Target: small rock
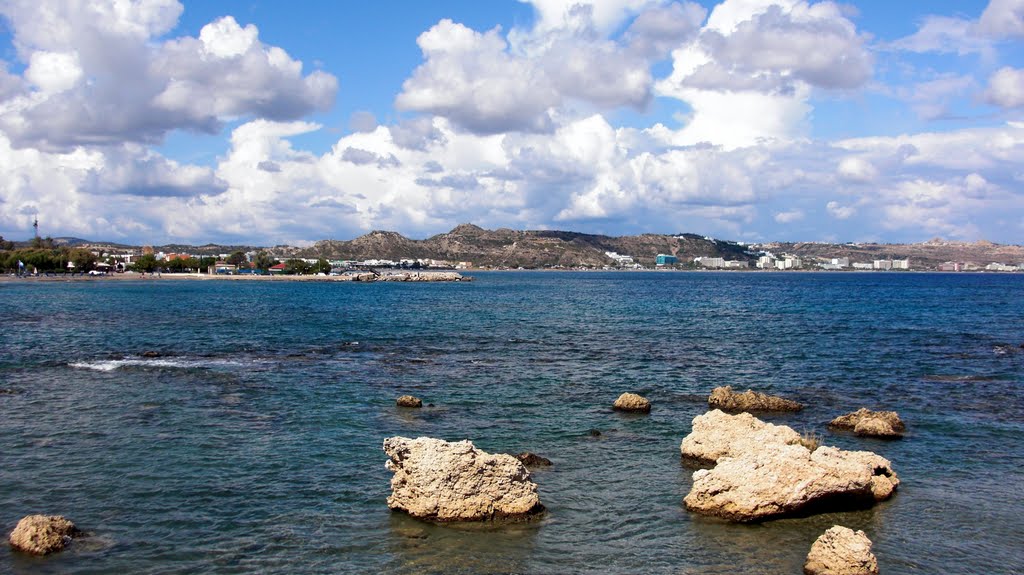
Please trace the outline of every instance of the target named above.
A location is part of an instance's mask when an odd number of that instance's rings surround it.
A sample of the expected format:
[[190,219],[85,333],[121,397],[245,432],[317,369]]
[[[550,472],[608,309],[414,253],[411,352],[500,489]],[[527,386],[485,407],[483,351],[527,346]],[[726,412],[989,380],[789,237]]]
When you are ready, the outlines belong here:
[[741,393],[732,391],[731,385],[715,388],[709,396],[708,403],[711,408],[730,412],[751,411],[799,411],[803,409],[803,405],[798,402],[749,390]]
[[872,543],[863,531],[856,531],[837,525],[829,529],[815,541],[811,548],[804,566],[804,575],[879,575],[877,560],[871,551]]
[[518,460],[528,467],[535,466],[551,466],[552,462],[546,458],[530,452],[523,452],[516,455],[515,456]]
[[155,358],[160,357],[163,355],[159,352],[150,350],[151,351],[144,351],[141,355],[141,357],[150,358]]
[[11,546],[26,553],[37,555],[45,555],[63,550],[80,532],[71,521],[62,516],[31,515],[22,518],[11,533],[9,538]]
[[435,405],[434,403],[429,403],[425,405],[427,406],[426,407],[432,408],[436,406]]
[[386,501],[390,509],[405,512],[414,517],[435,521],[483,521],[510,518],[525,518],[544,512],[537,491],[537,484],[531,481],[528,469],[513,456],[505,454],[490,454],[478,449],[469,441],[452,442],[426,437],[416,438],[392,437],[384,440],[383,449],[389,458],[385,467],[394,473],[391,482],[392,493]]
[[651,410],[651,402],[647,399],[639,395],[632,393],[622,393],[615,401],[612,408],[619,411],[630,412],[649,413]]
[[13,389],[5,388],[0,388],[0,395],[13,395],[18,393],[17,390]]
[[857,436],[865,436],[897,439],[902,437],[906,427],[897,413],[893,411],[872,411],[865,408],[861,408],[855,412],[840,416],[831,421],[829,426],[836,429],[843,429],[852,430]]
[[416,397],[409,395],[403,395],[396,400],[396,404],[398,407],[419,408],[423,406],[422,400]]
[[600,437],[603,433],[599,430],[595,429],[590,429],[588,433],[592,437]]

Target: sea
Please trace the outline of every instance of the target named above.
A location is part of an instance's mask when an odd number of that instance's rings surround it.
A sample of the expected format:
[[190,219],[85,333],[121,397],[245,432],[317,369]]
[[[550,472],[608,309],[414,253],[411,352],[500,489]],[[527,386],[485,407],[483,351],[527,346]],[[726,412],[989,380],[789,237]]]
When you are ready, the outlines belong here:
[[[575,272],[479,272],[470,283],[361,283],[151,280],[0,283],[0,531],[9,532],[24,514],[64,514],[89,534],[58,555],[31,558],[0,545],[0,574],[110,574],[547,573],[797,574],[814,539],[834,524],[867,532],[883,573],[1007,574],[1024,572],[1024,275],[907,273]],[[724,385],[781,395],[807,404],[801,413],[762,416],[845,449],[873,451],[889,459],[902,482],[895,497],[870,509],[740,525],[694,515],[682,505],[695,471],[681,462],[679,447],[713,388]],[[531,472],[547,512],[535,521],[505,524],[433,525],[387,509],[390,481],[381,442],[393,435],[471,441],[486,452],[535,452],[554,464]],[[904,440],[884,441],[828,431],[829,420],[862,407],[899,411],[909,430]],[[650,415],[618,414],[610,405],[624,391],[641,393],[654,403]],[[413,394],[429,405],[417,410],[396,408],[395,398]]]

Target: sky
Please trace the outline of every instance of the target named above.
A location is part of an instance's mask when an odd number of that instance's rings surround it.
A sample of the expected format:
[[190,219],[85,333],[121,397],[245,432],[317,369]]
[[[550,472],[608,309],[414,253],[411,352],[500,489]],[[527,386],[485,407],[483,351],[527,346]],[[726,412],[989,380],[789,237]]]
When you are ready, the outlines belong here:
[[182,2],[175,0],[0,0],[0,236],[27,240],[38,217],[40,235],[142,244],[186,243],[305,244],[322,239],[350,239],[372,230],[393,230],[420,239],[468,222],[487,228],[556,229],[609,234],[689,232],[742,241],[918,242],[934,238],[1024,244],[1024,0],[871,1],[739,0],[540,0],[332,2],[327,0]]

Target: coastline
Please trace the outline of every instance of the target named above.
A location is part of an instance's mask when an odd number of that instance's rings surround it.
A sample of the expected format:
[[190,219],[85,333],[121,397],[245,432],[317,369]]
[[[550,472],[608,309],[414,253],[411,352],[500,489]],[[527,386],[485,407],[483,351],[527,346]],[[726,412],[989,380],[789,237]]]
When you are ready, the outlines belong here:
[[332,276],[304,275],[237,275],[215,274],[174,274],[170,273],[152,274],[126,273],[95,276],[85,275],[20,276],[8,275],[0,276],[0,283],[29,282],[33,283],[70,282],[142,281],[251,281],[274,282],[357,282],[362,283],[395,282],[413,283],[428,282],[466,282],[473,281],[472,276],[464,276],[456,272],[387,272],[377,275],[367,272],[362,273]]

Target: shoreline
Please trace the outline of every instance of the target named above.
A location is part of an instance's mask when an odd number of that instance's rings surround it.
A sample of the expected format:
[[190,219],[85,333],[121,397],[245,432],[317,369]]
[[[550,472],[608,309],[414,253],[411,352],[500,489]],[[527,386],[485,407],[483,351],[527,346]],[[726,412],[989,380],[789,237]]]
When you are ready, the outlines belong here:
[[333,276],[303,275],[245,275],[168,273],[154,274],[127,273],[104,275],[54,275],[24,276],[6,275],[0,276],[0,283],[28,282],[32,283],[73,282],[143,281],[243,281],[284,282],[318,282],[391,283],[434,283],[441,282],[456,283],[473,281],[472,277],[449,271],[419,272],[396,272],[384,272],[376,276],[370,272]]

